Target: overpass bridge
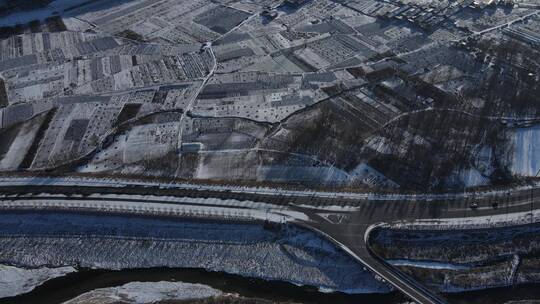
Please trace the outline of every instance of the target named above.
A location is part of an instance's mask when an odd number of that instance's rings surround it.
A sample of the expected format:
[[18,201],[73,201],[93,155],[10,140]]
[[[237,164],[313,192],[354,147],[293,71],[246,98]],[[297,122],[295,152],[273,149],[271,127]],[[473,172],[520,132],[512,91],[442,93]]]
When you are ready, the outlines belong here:
[[[169,185],[121,180],[103,182],[81,177],[60,178],[0,177],[0,210],[65,210],[70,211],[114,213],[199,218],[223,220],[288,221],[316,232],[331,241],[383,279],[418,303],[427,304],[447,303],[440,296],[386,262],[370,250],[370,233],[380,225],[401,222],[411,222],[420,220],[437,221],[454,220],[458,223],[483,220],[488,227],[493,223],[490,219],[497,217],[503,224],[518,215],[522,224],[536,220],[534,216],[540,199],[540,189],[535,186],[525,187],[508,191],[497,191],[449,195],[390,195],[296,191],[249,188],[233,188],[187,184],[173,184]],[[471,209],[471,203],[478,207]]]

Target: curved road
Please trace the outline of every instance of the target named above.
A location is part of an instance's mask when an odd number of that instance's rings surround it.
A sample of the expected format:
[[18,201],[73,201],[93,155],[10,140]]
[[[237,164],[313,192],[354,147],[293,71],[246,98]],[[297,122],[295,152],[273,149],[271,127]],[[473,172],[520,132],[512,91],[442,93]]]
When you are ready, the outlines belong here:
[[338,193],[280,190],[265,188],[254,188],[188,184],[163,184],[137,180],[113,179],[96,179],[81,177],[51,178],[45,177],[0,177],[0,210],[59,210],[105,212],[166,216],[208,218],[222,220],[288,221],[315,231],[329,239],[386,281],[418,303],[446,303],[442,298],[373,254],[369,247],[369,234],[371,230],[382,224],[430,221],[432,225],[438,222],[450,222],[454,225],[476,223],[488,227],[498,220],[502,225],[518,218],[522,224],[534,221],[540,197],[540,187],[525,187],[508,191],[492,191],[464,194],[442,195],[407,195]]

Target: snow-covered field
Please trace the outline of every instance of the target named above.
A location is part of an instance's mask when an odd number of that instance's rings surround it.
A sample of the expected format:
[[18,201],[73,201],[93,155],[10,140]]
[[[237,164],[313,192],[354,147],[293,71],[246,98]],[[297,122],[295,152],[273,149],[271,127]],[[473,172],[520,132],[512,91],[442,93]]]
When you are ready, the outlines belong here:
[[6,154],[0,161],[0,170],[15,170],[22,163],[27,152],[30,148],[39,130],[39,128],[45,117],[44,116],[40,117],[37,117],[29,121],[24,123],[13,142],[10,146]]
[[97,303],[101,304],[126,303],[136,303],[140,304],[153,303],[160,301],[173,300],[186,300],[201,299],[219,296],[224,293],[208,286],[200,284],[194,284],[179,282],[163,282],[133,282],[117,287],[97,289],[83,294],[71,300],[64,302],[64,304],[84,304]]
[[44,267],[32,269],[26,269],[5,265],[0,265],[0,298],[11,297],[29,292],[38,286],[51,279],[63,276],[69,273],[77,271],[73,267],[65,266],[67,267],[51,268]]
[[294,284],[315,286],[322,289],[356,293],[388,292],[390,287],[378,280],[351,257],[328,241],[321,238],[313,232],[287,225],[277,229],[265,229],[259,225],[251,224],[214,223],[210,222],[95,215],[56,214],[52,213],[43,214],[28,213],[24,214],[0,214],[0,241],[3,245],[0,249],[0,254],[6,262],[32,267],[45,265],[62,266],[77,265],[90,268],[113,269],[156,267],[199,268],[264,279],[286,281]]
[[466,187],[475,187],[480,186],[489,185],[490,181],[487,177],[483,176],[477,169],[473,168],[469,168],[460,172],[460,178],[463,182]]
[[524,176],[536,176],[540,171],[540,126],[534,126],[534,127],[518,129],[514,132],[513,140],[514,150],[510,169],[513,174]]

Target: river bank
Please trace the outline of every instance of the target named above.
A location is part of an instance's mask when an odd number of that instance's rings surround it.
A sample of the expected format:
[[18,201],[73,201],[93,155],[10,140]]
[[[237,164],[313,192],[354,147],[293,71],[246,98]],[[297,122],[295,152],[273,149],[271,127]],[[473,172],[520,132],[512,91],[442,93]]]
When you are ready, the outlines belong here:
[[[358,303],[397,304],[406,303],[406,299],[398,292],[386,294],[365,294],[321,293],[317,288],[306,286],[301,287],[284,282],[246,278],[241,276],[215,272],[210,272],[200,269],[185,269],[152,268],[148,269],[134,269],[115,271],[88,269],[81,269],[77,272],[53,279],[36,288],[28,293],[15,297],[0,299],[0,304],[56,304],[65,302],[78,296],[96,289],[119,286],[135,281],[154,282],[165,281],[204,284],[227,293],[234,294],[247,299],[260,299],[264,301],[276,302],[316,304],[321,303],[347,304]],[[513,301],[525,301],[538,298],[538,290],[540,284],[527,284],[519,286],[487,289],[468,292],[445,294],[446,298],[453,304],[484,303],[498,304],[509,303]]]
[[168,218],[129,217],[117,215],[58,213],[15,212],[0,214],[0,263],[28,268],[72,266],[78,268],[113,270],[141,268],[198,268],[271,281],[283,281],[302,286],[313,286],[324,291],[334,291],[352,294],[365,293],[387,293],[392,290],[387,284],[381,281],[346,253],[313,232],[287,224],[262,225],[254,223],[198,221]]
[[522,284],[540,283],[540,222],[531,224],[491,228],[478,228],[447,230],[441,230],[439,226],[432,229],[428,226],[420,228],[409,229],[404,225],[397,227],[390,226],[377,228],[370,237],[371,248],[381,257],[434,290],[447,293],[458,293],[466,291],[483,290],[489,288],[512,287]]
[[56,304],[61,303],[96,289],[119,286],[132,282],[157,282],[161,281],[182,282],[207,285],[226,293],[235,294],[247,298],[254,298],[276,302],[313,303],[341,303],[345,304],[354,303],[372,303],[389,304],[402,303],[405,299],[400,293],[396,292],[385,294],[366,294],[322,293],[314,286],[298,286],[287,282],[273,281],[251,278],[219,272],[211,272],[201,269],[146,268],[145,268],[143,269],[109,270],[81,269],[77,272],[47,282],[28,293],[15,297],[0,299],[0,304]]
[[[308,292],[299,299],[301,303],[319,303],[319,299],[328,299],[333,302],[344,303],[377,297],[377,303],[395,303],[396,293],[391,293],[392,289],[343,251],[313,232],[288,224],[262,224],[243,222],[224,222],[117,215],[80,214],[59,212],[9,212],[0,214],[0,263],[25,268],[56,267],[74,267],[79,271],[48,281],[33,291],[11,299],[19,302],[0,302],[5,303],[33,303],[33,297],[51,299],[52,303],[60,303],[95,288],[113,287],[135,281],[185,281],[185,278],[167,275],[181,271],[203,271],[193,283],[205,282],[214,274],[221,278],[227,276],[238,278],[257,283],[241,289],[239,293],[250,293],[249,289],[260,290],[252,296],[270,295],[271,300],[278,289],[291,291],[276,297],[288,300],[300,290]],[[535,239],[540,229],[539,224],[491,229],[474,229],[448,232],[389,228],[377,230],[372,237],[372,248],[391,263],[435,289],[453,296],[462,292],[537,282],[539,259],[531,255],[540,241]],[[55,296],[56,290],[69,284],[74,286],[71,293]],[[87,284],[87,279],[105,275],[94,283]],[[477,275],[483,280],[472,280]]]

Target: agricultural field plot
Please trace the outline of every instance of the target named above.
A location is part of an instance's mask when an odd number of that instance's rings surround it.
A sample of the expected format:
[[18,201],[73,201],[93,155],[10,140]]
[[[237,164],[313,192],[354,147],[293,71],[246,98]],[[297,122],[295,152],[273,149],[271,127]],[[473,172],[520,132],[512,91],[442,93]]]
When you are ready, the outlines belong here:
[[22,170],[147,175],[181,179],[205,179],[229,183],[241,181],[301,183],[305,186],[419,190],[457,189],[508,183],[535,177],[539,169],[534,156],[539,145],[536,124],[540,122],[538,64],[538,11],[532,4],[511,6],[501,1],[364,1],[350,0],[274,1],[142,0],[124,1],[45,1],[33,9],[24,3],[7,7],[0,32],[0,167],[2,171]]
[[347,78],[354,78],[350,75],[338,75],[330,72],[324,73],[313,73],[301,75],[278,75],[254,72],[239,73],[219,75],[211,79],[199,95],[196,106],[193,111],[196,115],[218,117],[241,117],[257,121],[276,123],[297,111],[329,97],[323,89],[339,82],[338,77],[343,76],[342,80]]

